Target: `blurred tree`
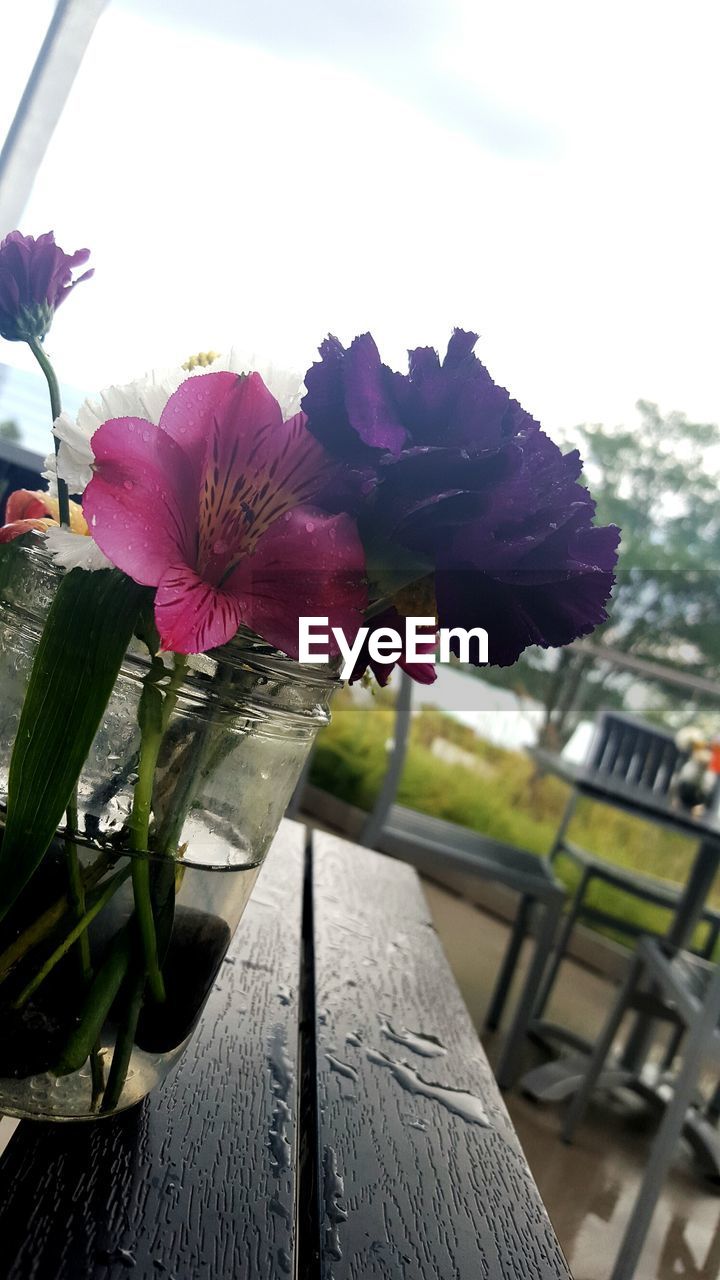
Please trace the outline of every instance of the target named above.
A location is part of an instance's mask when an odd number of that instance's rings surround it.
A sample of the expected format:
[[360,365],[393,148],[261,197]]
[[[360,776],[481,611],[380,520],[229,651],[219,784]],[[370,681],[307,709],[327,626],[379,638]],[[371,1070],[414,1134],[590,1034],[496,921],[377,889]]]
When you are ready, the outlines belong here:
[[20,429],[17,423],[11,419],[0,421],[0,439],[12,441],[19,441],[21,434]]
[[640,424],[637,428],[610,430],[598,425],[578,427],[576,434],[601,523],[615,523],[623,530],[618,571],[608,622],[595,634],[596,641],[713,678],[720,674],[720,428],[714,424],[696,424],[679,412],[663,417],[654,403],[639,401]]

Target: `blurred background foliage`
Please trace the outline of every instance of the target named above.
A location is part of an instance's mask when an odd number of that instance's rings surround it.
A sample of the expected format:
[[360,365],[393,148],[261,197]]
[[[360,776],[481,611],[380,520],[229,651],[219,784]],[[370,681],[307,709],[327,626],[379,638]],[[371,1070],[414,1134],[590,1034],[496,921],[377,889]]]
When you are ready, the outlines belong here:
[[[542,855],[550,849],[567,801],[568,788],[557,778],[538,775],[529,755],[493,746],[441,710],[424,706],[413,717],[407,756],[397,796],[398,803],[462,825]],[[332,724],[321,733],[312,761],[311,783],[364,810],[370,810],[382,782],[394,726],[394,710],[388,693],[381,695],[370,710],[357,705],[347,689],[335,698]],[[684,884],[694,853],[694,842],[664,830],[653,828],[616,810],[581,799],[571,825],[571,839],[622,866]],[[661,929],[670,923],[666,913],[604,885],[596,885],[588,900],[594,906],[614,912],[644,928]],[[578,868],[559,859],[556,866],[559,878],[571,889],[577,884]],[[720,906],[720,886],[709,901]]]

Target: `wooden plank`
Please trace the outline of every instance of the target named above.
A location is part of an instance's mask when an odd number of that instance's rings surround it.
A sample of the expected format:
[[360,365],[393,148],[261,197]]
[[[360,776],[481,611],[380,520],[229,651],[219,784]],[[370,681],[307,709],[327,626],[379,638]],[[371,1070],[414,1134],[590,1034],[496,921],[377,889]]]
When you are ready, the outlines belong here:
[[313,845],[313,913],[317,1040],[319,1229],[322,1280],[501,1280],[567,1280],[569,1272],[504,1105],[430,919],[417,874],[407,866],[329,835],[316,834]]
[[0,1163],[0,1274],[7,1280],[118,1280],[131,1276],[181,1280],[284,1280],[294,1269],[295,1169],[299,993],[305,832],[302,826],[285,822],[275,840],[195,1036],[175,1074],[143,1104],[119,1118],[86,1125],[21,1124]]

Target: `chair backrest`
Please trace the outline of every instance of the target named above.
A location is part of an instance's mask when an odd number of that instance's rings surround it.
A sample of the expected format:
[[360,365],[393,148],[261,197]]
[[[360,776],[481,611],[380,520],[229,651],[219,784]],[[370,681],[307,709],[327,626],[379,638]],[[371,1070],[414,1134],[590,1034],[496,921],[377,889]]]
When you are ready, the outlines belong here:
[[655,794],[666,794],[675,773],[684,756],[675,743],[673,734],[639,719],[614,710],[603,709],[598,715],[585,766],[604,776],[609,776]]

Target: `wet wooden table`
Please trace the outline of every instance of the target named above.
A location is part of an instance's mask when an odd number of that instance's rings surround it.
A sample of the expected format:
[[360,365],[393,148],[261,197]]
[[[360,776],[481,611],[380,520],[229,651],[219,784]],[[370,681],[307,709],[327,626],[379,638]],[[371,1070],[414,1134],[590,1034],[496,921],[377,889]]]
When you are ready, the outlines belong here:
[[410,867],[322,834],[307,848],[304,828],[285,822],[275,841],[191,1047],[168,1082],[133,1112],[92,1125],[19,1125],[0,1162],[0,1274],[4,1280],[167,1280],[350,1280],[519,1280],[568,1280],[566,1264],[431,922],[417,875]]

